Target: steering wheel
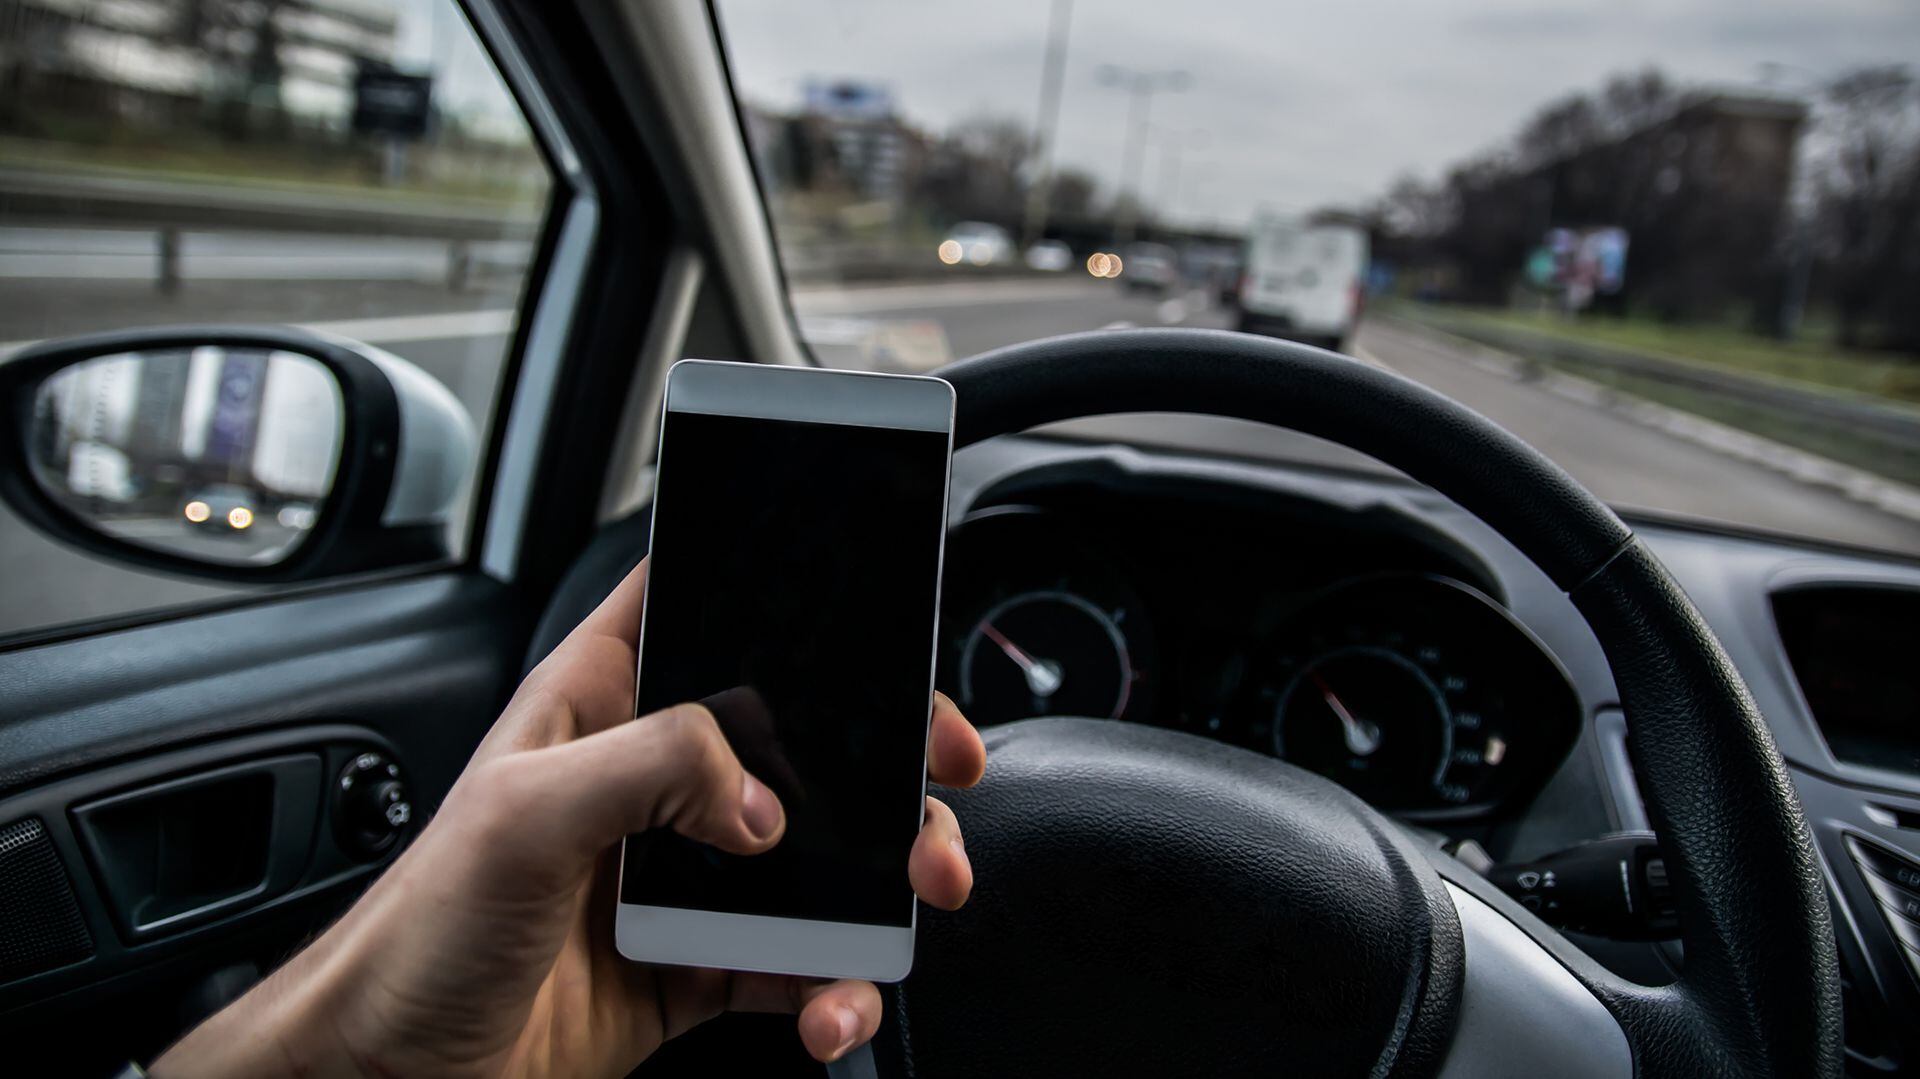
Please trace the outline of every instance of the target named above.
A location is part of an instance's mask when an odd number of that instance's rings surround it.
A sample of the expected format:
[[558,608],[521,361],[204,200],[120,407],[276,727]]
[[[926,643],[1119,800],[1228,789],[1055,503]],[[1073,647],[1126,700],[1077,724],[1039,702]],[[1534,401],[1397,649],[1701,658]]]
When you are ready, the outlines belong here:
[[1331,782],[1284,762],[1179,732],[1083,719],[1034,719],[987,731],[991,767],[979,789],[945,793],[964,823],[978,886],[959,913],[922,912],[915,971],[894,993],[892,1053],[916,1077],[999,1074],[1710,1075],[1837,1076],[1842,1058],[1837,961],[1822,877],[1786,768],[1743,683],[1691,602],[1621,520],[1557,466],[1486,418],[1406,378],[1307,346],[1218,331],[1167,329],[1079,334],[1020,344],[941,369],[957,390],[956,446],[1076,416],[1152,411],[1234,416],[1309,433],[1374,456],[1449,497],[1503,535],[1569,595],[1605,649],[1629,723],[1628,746],[1671,876],[1686,956],[1675,984],[1651,989],[1612,976],[1482,881]]

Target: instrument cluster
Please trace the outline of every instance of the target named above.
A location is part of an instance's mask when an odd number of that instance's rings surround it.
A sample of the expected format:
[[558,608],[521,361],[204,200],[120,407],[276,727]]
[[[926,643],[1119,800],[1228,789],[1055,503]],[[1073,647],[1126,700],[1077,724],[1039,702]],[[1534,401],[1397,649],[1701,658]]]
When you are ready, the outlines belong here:
[[967,517],[950,539],[938,684],[981,726],[1038,716],[1067,715],[1169,726],[1276,756],[1336,781],[1379,808],[1415,816],[1466,817],[1489,813],[1532,794],[1567,756],[1579,728],[1579,703],[1562,669],[1541,644],[1485,592],[1410,555],[1403,565],[1367,565],[1367,541],[1307,543],[1292,551],[1272,549],[1262,536],[1147,527],[1127,536],[1075,516],[1031,507],[996,507]]

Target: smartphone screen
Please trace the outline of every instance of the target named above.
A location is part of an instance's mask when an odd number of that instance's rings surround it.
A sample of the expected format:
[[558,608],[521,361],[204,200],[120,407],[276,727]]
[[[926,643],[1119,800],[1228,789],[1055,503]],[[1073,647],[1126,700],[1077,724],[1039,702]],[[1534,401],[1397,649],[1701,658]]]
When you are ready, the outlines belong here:
[[906,863],[921,820],[925,750],[950,440],[947,432],[674,411],[665,412],[637,692],[638,716],[691,700],[708,705],[745,766],[779,795],[787,815],[787,833],[771,852],[739,857],[658,830],[627,841],[621,903],[762,916],[908,928],[915,912]]

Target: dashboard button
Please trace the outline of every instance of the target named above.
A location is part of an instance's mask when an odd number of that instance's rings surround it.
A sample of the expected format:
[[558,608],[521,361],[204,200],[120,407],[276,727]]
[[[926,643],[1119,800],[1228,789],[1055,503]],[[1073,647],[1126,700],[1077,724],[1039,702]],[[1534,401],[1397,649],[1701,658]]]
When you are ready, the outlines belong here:
[[413,807],[398,765],[378,753],[364,752],[354,757],[341,771],[336,782],[333,811],[336,837],[344,850],[357,859],[370,860],[381,856],[396,843],[412,821]]
[[1914,922],[1920,923],[1920,894],[1898,886],[1880,877],[1868,869],[1862,875],[1868,887],[1884,910],[1901,915]]
[[1864,882],[1873,896],[1891,933],[1901,945],[1904,956],[1916,977],[1920,977],[1920,866],[1883,848],[1848,837],[1846,843]]
[[1893,935],[1910,950],[1920,950],[1920,923],[1903,915],[1897,911],[1883,907],[1885,919]]
[[1920,864],[1887,851],[1875,845],[1849,837],[1846,841],[1850,852],[1859,866],[1900,887],[1920,893]]

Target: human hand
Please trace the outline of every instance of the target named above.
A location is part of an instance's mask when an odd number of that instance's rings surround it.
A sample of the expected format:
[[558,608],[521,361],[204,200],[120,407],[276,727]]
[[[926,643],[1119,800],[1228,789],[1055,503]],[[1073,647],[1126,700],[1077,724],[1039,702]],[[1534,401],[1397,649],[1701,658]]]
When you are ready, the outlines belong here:
[[[619,839],[659,826],[740,855],[775,846],[784,830],[784,812],[773,793],[743,769],[706,708],[685,704],[633,722],[635,643],[648,564],[644,562],[525,680],[419,838],[336,925],[251,992],[192,1032],[152,1066],[153,1076],[275,1072],[430,1075],[624,1075],[665,1041],[726,1010],[797,1012],[800,1037],[812,1056],[831,1061],[874,1035],[880,1021],[881,999],[873,984],[637,964],[619,957],[612,942]],[[953,812],[931,797],[909,864],[910,881],[921,900],[947,910],[964,904],[973,880]],[[983,773],[986,753],[977,733],[945,696],[935,696],[928,757],[929,777],[941,785],[971,786]]]

